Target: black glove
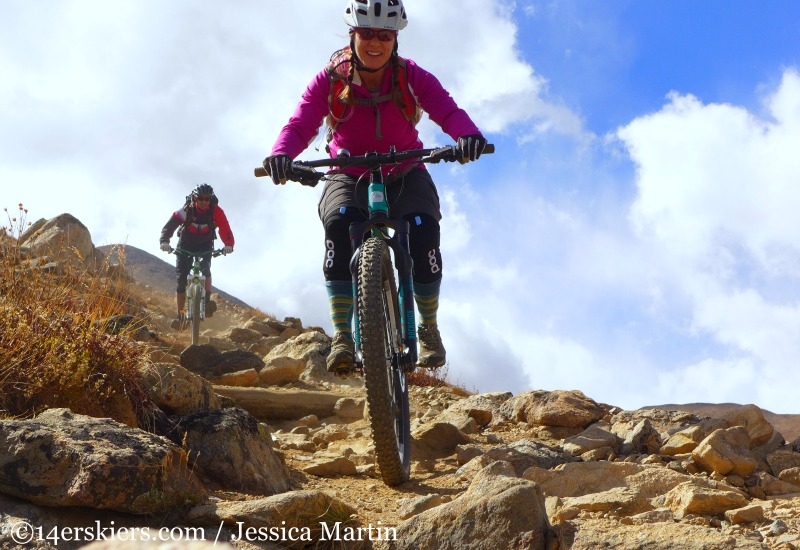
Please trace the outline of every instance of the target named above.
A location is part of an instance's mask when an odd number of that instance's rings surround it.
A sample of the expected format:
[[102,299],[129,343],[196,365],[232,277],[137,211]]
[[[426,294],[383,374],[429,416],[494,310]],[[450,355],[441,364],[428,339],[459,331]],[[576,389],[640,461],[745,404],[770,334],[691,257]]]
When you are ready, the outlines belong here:
[[457,160],[462,164],[468,162],[477,160],[481,155],[488,141],[480,134],[458,137],[456,148]]
[[290,156],[282,154],[270,156],[263,160],[263,167],[268,171],[274,184],[278,185],[285,184],[292,172],[291,166],[292,160]]

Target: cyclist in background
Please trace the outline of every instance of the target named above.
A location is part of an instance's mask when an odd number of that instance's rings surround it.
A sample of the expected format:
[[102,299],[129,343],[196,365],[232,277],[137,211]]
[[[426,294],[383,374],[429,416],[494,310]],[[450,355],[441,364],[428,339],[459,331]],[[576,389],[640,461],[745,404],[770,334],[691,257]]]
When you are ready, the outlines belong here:
[[[456,142],[461,163],[478,160],[487,142],[471,119],[456,103],[435,77],[411,60],[398,56],[398,31],[407,26],[407,17],[401,0],[347,0],[344,19],[349,28],[349,46],[335,52],[327,66],[312,79],[288,123],[282,129],[269,155],[263,163],[275,184],[284,184],[291,173],[291,163],[314,139],[324,118],[328,125],[327,150],[333,158],[346,149],[353,156],[374,152],[387,153],[392,145],[399,151],[423,148],[416,126],[422,110]],[[410,221],[410,245],[414,266],[413,277],[414,293],[420,316],[418,335],[420,346],[418,365],[432,370],[445,364],[446,353],[437,323],[442,269],[439,222],[442,218],[437,190],[423,163],[411,162],[399,167],[383,167],[391,216]],[[328,177],[318,207],[325,234],[324,273],[334,331],[331,351],[327,359],[327,370],[340,375],[348,374],[353,367],[354,351],[352,331],[353,293],[349,263],[352,253],[349,235],[349,224],[366,219],[368,168],[353,166]]]
[[[234,237],[227,218],[223,210],[218,204],[218,200],[210,184],[203,183],[195,187],[186,199],[185,205],[173,213],[162,229],[160,237],[160,250],[167,252],[171,251],[170,240],[177,228],[178,234],[177,248],[194,253],[212,252],[217,229],[224,245],[223,254],[233,253]],[[187,279],[193,259],[192,255],[176,250],[176,266],[177,282],[176,299],[179,321],[184,318],[185,312]],[[216,310],[216,303],[210,300],[212,281],[210,268],[211,254],[202,255],[201,270],[205,278],[205,315],[210,318]]]

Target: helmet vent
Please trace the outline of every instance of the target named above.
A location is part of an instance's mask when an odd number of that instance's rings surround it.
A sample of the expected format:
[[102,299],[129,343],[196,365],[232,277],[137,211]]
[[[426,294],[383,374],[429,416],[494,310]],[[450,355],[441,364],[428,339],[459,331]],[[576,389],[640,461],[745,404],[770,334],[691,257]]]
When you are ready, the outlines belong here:
[[352,28],[361,27],[387,29],[398,31],[406,27],[408,22],[402,0],[348,0],[344,15],[345,23]]

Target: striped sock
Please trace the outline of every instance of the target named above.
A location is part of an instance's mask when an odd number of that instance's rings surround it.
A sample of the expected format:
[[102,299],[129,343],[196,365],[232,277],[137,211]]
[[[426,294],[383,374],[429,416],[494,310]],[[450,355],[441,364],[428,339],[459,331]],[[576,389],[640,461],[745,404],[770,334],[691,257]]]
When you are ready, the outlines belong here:
[[334,328],[335,333],[341,332],[347,334],[352,339],[353,296],[352,282],[348,281],[326,281],[326,288],[329,300],[331,318]]
[[433,283],[423,284],[414,284],[414,296],[420,316],[420,324],[429,325],[436,324],[437,320],[437,313],[439,305],[439,299],[441,279]]

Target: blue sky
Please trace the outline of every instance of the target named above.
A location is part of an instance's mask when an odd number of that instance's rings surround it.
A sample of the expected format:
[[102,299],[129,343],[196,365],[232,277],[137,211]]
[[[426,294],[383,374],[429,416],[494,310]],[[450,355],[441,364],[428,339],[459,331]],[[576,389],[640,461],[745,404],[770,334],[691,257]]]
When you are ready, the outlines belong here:
[[[432,167],[443,204],[444,281],[440,324],[448,351],[450,380],[475,391],[580,390],[593,399],[628,409],[666,403],[709,402],[754,403],[773,412],[798,413],[794,390],[800,382],[800,218],[796,213],[800,198],[800,4],[788,1],[567,1],[557,2],[466,0],[458,3],[405,0],[411,23],[400,35],[400,52],[435,73],[499,149],[473,165]],[[213,184],[237,237],[236,253],[214,263],[215,284],[272,315],[300,317],[306,324],[330,328],[322,277],[322,231],[315,211],[320,189],[272,185],[252,177],[311,77],[345,40],[342,6],[329,0],[277,4],[251,0],[221,6],[191,1],[121,0],[5,0],[0,7],[0,207],[25,203],[34,219],[70,212],[88,225],[96,245],[126,242],[157,255],[159,229],[196,182]],[[447,144],[450,139],[425,119],[419,129],[427,145]],[[319,157],[316,142],[302,156]]]
[[642,113],[659,109],[666,94],[671,90],[697,95],[707,102],[732,102],[748,106],[757,106],[755,91],[760,87],[774,84],[783,68],[797,66],[800,59],[800,5],[787,1],[750,2],[741,0],[719,0],[662,2],[649,0],[624,2],[568,2],[534,3],[530,15],[520,20],[520,40],[522,49],[540,73],[547,76],[552,93],[585,117],[586,126],[599,133],[612,130]]

